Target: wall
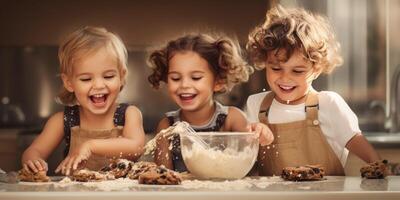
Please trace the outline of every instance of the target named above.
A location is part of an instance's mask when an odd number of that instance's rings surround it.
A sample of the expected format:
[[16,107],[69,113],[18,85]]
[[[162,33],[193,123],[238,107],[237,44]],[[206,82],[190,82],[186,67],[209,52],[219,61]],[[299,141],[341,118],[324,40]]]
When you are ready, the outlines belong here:
[[57,45],[62,36],[78,27],[86,25],[95,25],[104,26],[118,33],[129,46],[146,46],[150,44],[155,44],[182,32],[193,29],[204,29],[211,28],[237,34],[241,39],[245,39],[250,28],[262,21],[269,4],[268,0],[237,1],[223,0],[190,1],[180,0],[154,0],[150,1],[142,0],[116,0],[112,1],[98,0],[87,0],[79,1],[59,0],[55,1],[49,0],[22,0],[18,1],[10,0],[2,0],[0,8],[0,26],[2,30],[0,34],[0,45]]

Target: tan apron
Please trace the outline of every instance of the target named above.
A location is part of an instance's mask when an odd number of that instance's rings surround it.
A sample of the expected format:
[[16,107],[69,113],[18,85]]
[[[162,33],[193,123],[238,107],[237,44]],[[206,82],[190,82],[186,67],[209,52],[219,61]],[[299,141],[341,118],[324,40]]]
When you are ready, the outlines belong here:
[[[71,136],[70,147],[69,152],[76,148],[83,143],[89,140],[94,139],[105,139],[121,137],[122,135],[123,126],[119,126],[111,129],[105,130],[88,130],[82,129],[78,126],[76,126],[71,128]],[[99,170],[103,167],[109,164],[110,162],[111,157],[109,157],[98,155],[92,154],[85,164],[85,167],[91,170]]]
[[328,143],[320,128],[318,118],[318,92],[312,91],[307,95],[305,104],[306,118],[305,120],[288,123],[276,124],[269,124],[267,116],[270,107],[275,96],[272,92],[267,94],[260,107],[259,121],[269,126],[275,138],[272,144],[267,146],[260,146],[258,157],[258,169],[259,175],[271,176],[272,175],[280,175],[284,167],[288,167],[306,165],[321,165],[325,170],[325,175],[344,175],[344,170],[338,158]]

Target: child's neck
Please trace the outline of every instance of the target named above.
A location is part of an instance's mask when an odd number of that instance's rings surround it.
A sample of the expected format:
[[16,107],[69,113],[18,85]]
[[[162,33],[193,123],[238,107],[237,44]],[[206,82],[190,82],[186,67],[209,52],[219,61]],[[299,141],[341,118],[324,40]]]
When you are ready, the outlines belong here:
[[114,127],[114,124],[113,119],[117,104],[113,104],[110,108],[106,113],[100,114],[95,114],[81,107],[80,110],[80,127],[84,129],[109,129]]
[[198,109],[193,111],[181,110],[180,117],[182,121],[185,121],[192,125],[199,126],[203,125],[209,122],[209,120],[213,117],[216,107],[215,103],[214,101],[210,101],[210,102]]
[[277,96],[275,96],[275,98],[279,103],[289,105],[296,105],[301,104],[306,102],[307,97],[309,93],[315,91],[313,88],[310,88],[304,95],[296,99],[291,101],[287,101],[283,100]]
[[305,103],[306,95],[303,96],[295,100],[291,101],[287,101],[283,100],[276,96],[275,98],[279,103],[287,105],[296,105],[300,104]]

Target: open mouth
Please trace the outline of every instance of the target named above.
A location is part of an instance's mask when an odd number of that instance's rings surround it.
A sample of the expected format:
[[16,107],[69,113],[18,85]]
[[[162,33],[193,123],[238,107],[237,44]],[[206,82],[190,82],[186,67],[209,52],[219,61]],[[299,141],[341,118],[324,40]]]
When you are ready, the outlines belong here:
[[195,94],[191,94],[183,93],[185,94],[180,94],[178,95],[181,100],[184,101],[190,101],[194,99],[197,95]]
[[91,101],[94,105],[101,106],[105,104],[108,96],[107,94],[96,94],[94,95],[90,95],[89,97]]
[[290,86],[282,85],[278,85],[280,89],[284,92],[291,92],[297,87],[295,86]]

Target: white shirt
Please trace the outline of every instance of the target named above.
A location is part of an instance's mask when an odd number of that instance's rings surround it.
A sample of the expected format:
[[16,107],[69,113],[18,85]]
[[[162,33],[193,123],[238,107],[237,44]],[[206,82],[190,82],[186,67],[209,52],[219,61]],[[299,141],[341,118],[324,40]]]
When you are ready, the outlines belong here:
[[[331,147],[341,162],[342,166],[344,167],[347,159],[348,151],[345,146],[350,139],[356,134],[361,132],[358,123],[358,118],[341,96],[335,92],[327,91],[321,91],[318,95],[319,102],[318,119],[320,122],[321,129]],[[304,110],[305,103],[294,105],[289,105],[283,104],[274,99],[269,110],[268,117],[269,123],[274,124],[285,123],[303,120],[306,120],[306,114]],[[252,95],[248,98],[245,109],[246,114],[250,122],[259,122],[258,115],[262,101],[269,92],[264,92]]]

